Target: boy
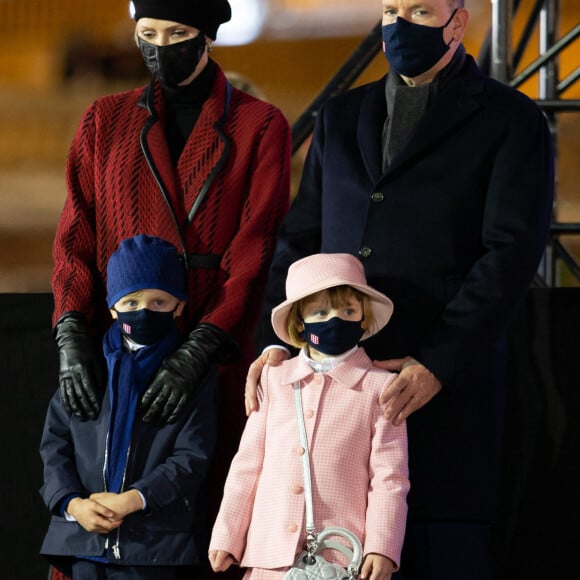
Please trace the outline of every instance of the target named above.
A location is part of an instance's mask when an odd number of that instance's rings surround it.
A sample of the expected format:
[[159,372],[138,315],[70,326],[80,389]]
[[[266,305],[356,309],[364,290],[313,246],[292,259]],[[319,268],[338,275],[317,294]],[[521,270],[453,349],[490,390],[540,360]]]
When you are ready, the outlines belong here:
[[186,298],[185,271],[174,246],[157,237],[141,235],[123,241],[110,258],[107,270],[107,303],[114,321],[102,340],[108,373],[108,385],[98,418],[84,422],[66,412],[58,392],[49,405],[40,450],[44,465],[44,483],[40,494],[53,515],[40,552],[73,580],[107,577],[105,568],[115,568],[121,578],[172,579],[199,564],[206,551],[203,535],[204,525],[200,503],[200,492],[215,443],[217,403],[217,374],[211,370],[197,398],[175,423],[152,424],[141,420],[139,406],[140,397],[165,357],[181,343],[177,319],[184,310]]

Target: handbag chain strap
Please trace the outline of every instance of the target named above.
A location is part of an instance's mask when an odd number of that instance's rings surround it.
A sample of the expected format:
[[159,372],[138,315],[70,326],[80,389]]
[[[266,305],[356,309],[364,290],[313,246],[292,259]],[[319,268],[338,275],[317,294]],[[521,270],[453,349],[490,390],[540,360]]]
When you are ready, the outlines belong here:
[[314,564],[314,555],[318,549],[320,540],[322,546],[337,549],[347,555],[342,544],[324,539],[328,535],[337,535],[347,536],[353,547],[354,552],[350,555],[351,561],[348,567],[348,580],[353,580],[357,578],[362,556],[362,547],[359,540],[350,532],[342,528],[326,528],[318,535],[315,530],[312,495],[312,490],[309,449],[303,412],[300,382],[295,382],[293,386],[299,436],[304,452],[302,456],[304,487],[306,522],[306,547],[310,564]]
[[299,382],[295,382],[293,386],[298,429],[301,444],[304,451],[302,456],[304,487],[306,522],[306,536],[308,552],[311,554],[315,552],[317,548],[317,537],[314,522],[311,475],[310,466],[310,458],[308,442],[304,420],[303,412],[301,391]]

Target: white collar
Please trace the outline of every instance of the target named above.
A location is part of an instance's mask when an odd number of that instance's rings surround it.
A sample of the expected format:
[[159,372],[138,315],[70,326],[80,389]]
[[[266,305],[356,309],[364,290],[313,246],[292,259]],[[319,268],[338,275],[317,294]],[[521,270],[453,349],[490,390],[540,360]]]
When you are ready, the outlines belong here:
[[147,345],[142,345],[135,342],[129,338],[127,336],[123,335],[123,339],[124,345],[130,352],[135,352],[145,347]]
[[299,356],[303,358],[315,372],[327,372],[335,368],[358,349],[360,347],[356,346],[348,351],[339,355],[326,357],[320,362],[316,361],[309,357],[306,347],[303,347],[300,352]]

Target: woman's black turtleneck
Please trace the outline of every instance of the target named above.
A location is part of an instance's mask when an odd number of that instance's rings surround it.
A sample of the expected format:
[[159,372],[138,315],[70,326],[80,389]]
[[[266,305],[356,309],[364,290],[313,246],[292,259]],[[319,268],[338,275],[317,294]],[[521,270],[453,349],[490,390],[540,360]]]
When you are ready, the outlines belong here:
[[174,165],[176,165],[188,138],[199,116],[202,107],[211,92],[216,69],[215,63],[209,58],[208,63],[201,73],[188,85],[175,87],[163,87],[165,102],[165,130],[171,158]]

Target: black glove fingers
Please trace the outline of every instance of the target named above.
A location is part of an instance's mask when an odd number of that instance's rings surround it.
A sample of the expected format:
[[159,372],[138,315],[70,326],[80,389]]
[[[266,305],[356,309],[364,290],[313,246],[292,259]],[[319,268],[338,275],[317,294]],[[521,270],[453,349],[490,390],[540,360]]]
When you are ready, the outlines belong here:
[[176,386],[171,391],[164,407],[161,417],[162,421],[171,422],[175,422],[176,418],[179,413],[179,406],[183,399],[187,399],[187,397],[183,391],[183,390]]
[[79,381],[81,385],[77,392],[82,406],[86,413],[93,419],[97,417],[100,408],[100,404],[93,389],[94,380],[93,382],[85,373],[81,373]]
[[70,401],[70,393],[72,392],[71,379],[67,377],[63,377],[61,376],[59,381],[60,385],[59,387],[60,391],[60,395],[61,401],[66,411],[69,415],[73,415],[73,409],[72,405]]
[[77,377],[73,376],[67,376],[63,378],[65,395],[62,401],[66,401],[65,408],[67,407],[67,402],[71,411],[71,415],[77,416],[80,420],[84,421],[88,419],[88,415],[83,406],[82,405],[79,395]]
[[153,422],[161,420],[163,416],[165,406],[169,398],[172,389],[167,385],[163,383],[163,373],[160,373],[142,397],[142,405],[146,412],[143,418],[144,422]]
[[183,389],[178,385],[165,384],[162,391],[164,398],[163,407],[160,414],[160,420],[166,423],[174,411],[183,393]]
[[59,353],[59,358],[61,393],[62,401],[66,411],[84,420],[88,418],[94,419],[97,415],[100,408],[100,399],[98,392],[103,382],[95,380],[100,373],[96,373],[100,365],[104,366],[104,359],[96,354],[95,345],[86,320],[79,312],[68,312],[61,317],[55,326],[54,335]]
[[146,390],[141,399],[141,404],[144,408],[148,408],[153,405],[155,400],[159,397],[163,384],[163,377],[164,371],[162,370],[157,373],[150,385]]
[[92,396],[92,384],[86,379],[82,373],[75,373],[72,378],[72,394],[70,398],[74,400],[73,409],[74,413],[84,420],[88,418],[92,419],[96,419],[96,413],[89,403],[86,390],[89,389]]
[[161,415],[163,407],[163,403],[158,399],[154,399],[149,405],[143,418],[143,422],[156,422],[160,420]]
[[142,398],[142,406],[145,410],[144,421],[148,422],[159,419],[169,422],[174,422],[183,411],[189,401],[195,397],[211,364],[231,362],[238,356],[240,351],[235,342],[223,330],[209,323],[200,323],[195,329],[191,331],[187,339],[171,355],[167,356],[160,369]]
[[175,423],[183,410],[189,398],[184,394],[182,394],[173,411],[171,415],[167,420],[168,423]]

